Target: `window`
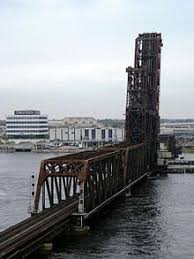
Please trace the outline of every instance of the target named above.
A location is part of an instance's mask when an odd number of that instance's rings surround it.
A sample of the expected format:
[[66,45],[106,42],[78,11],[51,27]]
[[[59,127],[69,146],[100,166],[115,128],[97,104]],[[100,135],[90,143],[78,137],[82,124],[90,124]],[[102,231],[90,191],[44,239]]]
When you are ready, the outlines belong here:
[[101,132],[101,138],[104,139],[105,139],[105,129],[102,129]]
[[112,129],[109,129],[108,132],[108,137],[112,139]]
[[89,129],[85,129],[85,139],[89,139]]
[[94,129],[92,129],[92,139],[96,139],[96,130]]

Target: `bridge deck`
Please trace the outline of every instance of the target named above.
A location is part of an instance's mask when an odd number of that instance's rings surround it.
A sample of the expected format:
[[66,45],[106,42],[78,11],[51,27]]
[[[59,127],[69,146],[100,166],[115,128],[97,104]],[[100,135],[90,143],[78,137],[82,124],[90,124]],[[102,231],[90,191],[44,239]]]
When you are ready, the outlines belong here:
[[58,205],[48,209],[28,219],[27,219],[4,231],[0,235],[0,258],[25,258],[29,254],[37,250],[40,246],[42,240],[48,240],[63,231],[68,218],[73,212],[77,210],[78,202],[78,197],[72,197]]

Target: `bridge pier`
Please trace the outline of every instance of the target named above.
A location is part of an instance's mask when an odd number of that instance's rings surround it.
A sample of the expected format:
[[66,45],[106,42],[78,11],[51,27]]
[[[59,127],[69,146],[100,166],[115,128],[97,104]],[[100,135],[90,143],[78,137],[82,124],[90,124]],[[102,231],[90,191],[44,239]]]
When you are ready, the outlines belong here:
[[82,234],[84,233],[87,233],[90,229],[90,227],[86,225],[85,226],[84,217],[86,215],[85,210],[85,206],[84,199],[85,201],[84,190],[84,182],[81,182],[79,186],[80,186],[80,192],[78,204],[78,211],[77,213],[73,213],[73,215],[75,218],[76,225],[73,225],[73,230],[71,231]]
[[84,210],[84,182],[81,182],[80,185],[80,193],[79,197],[78,210],[78,216],[80,213],[80,227],[84,226],[83,225],[83,216],[85,211]]
[[130,187],[126,189],[125,197],[126,195],[126,197],[130,197],[131,195],[131,188],[130,183],[131,185],[131,180],[129,180],[128,185],[129,187],[130,185]]

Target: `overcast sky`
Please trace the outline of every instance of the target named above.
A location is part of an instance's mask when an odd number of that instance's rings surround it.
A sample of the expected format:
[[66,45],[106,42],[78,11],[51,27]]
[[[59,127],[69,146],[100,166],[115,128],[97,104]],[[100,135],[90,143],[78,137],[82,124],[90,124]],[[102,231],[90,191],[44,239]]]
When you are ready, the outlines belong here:
[[164,118],[194,118],[194,30],[194,0],[188,0],[73,0],[0,0],[0,119],[4,118],[6,114],[12,114],[14,109],[40,109],[42,113],[48,114],[50,118],[61,118],[67,116],[92,116],[98,118],[124,118],[127,81],[126,66],[133,65],[134,55],[134,42],[139,32],[161,32],[164,46],[162,52],[160,115]]

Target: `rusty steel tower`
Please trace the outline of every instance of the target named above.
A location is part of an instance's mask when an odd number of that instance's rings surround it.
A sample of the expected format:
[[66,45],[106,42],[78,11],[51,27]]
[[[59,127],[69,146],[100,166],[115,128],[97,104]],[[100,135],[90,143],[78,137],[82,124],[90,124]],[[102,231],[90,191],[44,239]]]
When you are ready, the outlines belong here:
[[162,39],[160,33],[144,33],[137,36],[135,43],[135,55],[134,68],[129,67],[125,70],[128,74],[127,96],[126,105],[125,136],[126,141],[133,145],[134,144],[145,143],[146,147],[146,162],[151,170],[155,168],[157,161],[157,154],[160,117],[159,116],[159,105],[160,83],[160,71],[161,55]]

